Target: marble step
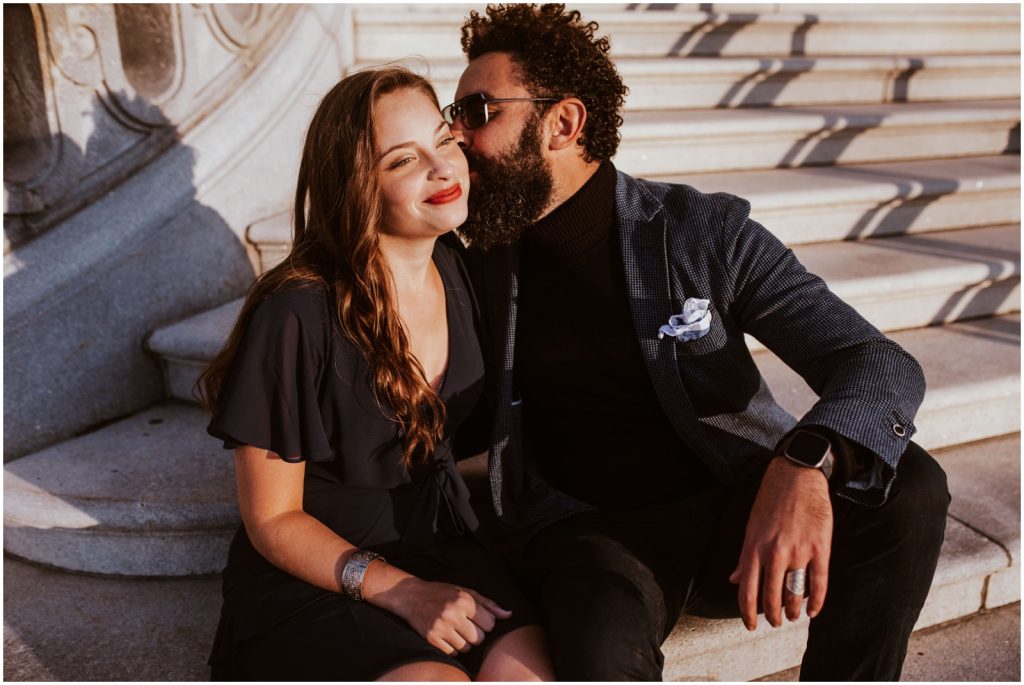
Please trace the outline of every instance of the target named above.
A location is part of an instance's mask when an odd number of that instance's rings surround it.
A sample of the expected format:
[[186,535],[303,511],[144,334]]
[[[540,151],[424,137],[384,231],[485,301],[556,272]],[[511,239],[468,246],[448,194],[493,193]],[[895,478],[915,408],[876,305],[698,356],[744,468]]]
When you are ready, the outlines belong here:
[[974,226],[1020,222],[1020,155],[997,155],[971,158],[922,160],[832,167],[814,167],[664,176],[653,176],[653,180],[688,184],[706,192],[729,192],[750,200],[753,216],[789,245],[897,234],[932,232]]
[[[878,12],[868,8],[860,12],[832,12],[827,4],[808,11],[756,11],[730,11],[625,11],[600,6],[584,7],[584,19],[599,22],[598,35],[610,35],[613,57],[730,56],[776,57],[781,56],[820,56],[986,54],[1019,52],[1019,16],[1007,13],[970,13],[944,12],[940,6],[931,6],[927,12],[909,8],[905,13]],[[415,6],[353,5],[353,56],[356,63],[383,63],[414,54],[430,60],[461,58],[460,28],[470,6]]]
[[231,453],[204,432],[208,417],[201,409],[177,403],[164,403],[92,432],[4,465],[4,549],[8,553],[49,566],[72,571],[133,576],[178,576],[218,573],[223,567],[229,542],[239,522]]
[[[955,230],[941,233],[839,243],[827,243],[799,246],[793,252],[808,270],[823,277],[834,292],[880,330],[888,332],[1020,311],[1020,225],[1012,225]],[[747,337],[750,350],[764,349],[757,340]]]
[[243,297],[162,328],[152,333],[146,342],[146,347],[160,359],[167,397],[188,402],[198,402],[198,395],[195,390],[195,384],[202,372],[224,344],[242,308]]
[[962,103],[924,103],[749,109],[626,112],[621,130],[622,142],[614,163],[623,170],[639,176],[706,173],[724,171],[798,167],[992,155],[1019,151],[1020,103],[1015,100],[993,100]]
[[[889,336],[904,347],[922,366],[927,382],[927,392],[915,422],[917,430],[914,440],[924,448],[931,450],[1020,431],[1021,410],[1020,343],[1020,314],[1016,313],[894,333]],[[812,406],[817,396],[799,376],[768,350],[762,350],[753,356],[777,401],[792,414],[800,417]]]
[[[1020,600],[1020,433],[934,452],[935,457],[947,472],[952,500],[944,544],[932,588],[915,629],[920,629]],[[761,617],[757,630],[749,634],[738,620],[711,619],[686,616],[681,619],[662,648],[665,654],[665,680],[747,681],[799,665],[807,637],[807,616],[774,630]]]
[[[1013,98],[1020,97],[1020,56],[1013,54],[990,55],[945,55],[921,57],[885,56],[817,57],[617,58],[616,65],[629,90],[624,110],[666,110],[780,106],[795,106]],[[465,60],[433,60],[428,64],[412,58],[408,66],[430,77],[443,105],[453,100],[459,78],[465,67]]]

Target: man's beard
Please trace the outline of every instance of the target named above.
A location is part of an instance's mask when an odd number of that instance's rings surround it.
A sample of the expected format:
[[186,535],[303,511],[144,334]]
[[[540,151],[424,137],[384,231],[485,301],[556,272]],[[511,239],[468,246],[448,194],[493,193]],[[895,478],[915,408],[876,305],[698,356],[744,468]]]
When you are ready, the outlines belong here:
[[483,159],[470,151],[466,152],[470,170],[477,173],[471,183],[468,201],[468,218],[457,232],[471,245],[486,250],[496,246],[510,245],[517,241],[524,230],[538,219],[549,204],[553,189],[553,177],[550,166],[542,156],[539,120],[535,117],[525,124],[515,148],[494,159]]

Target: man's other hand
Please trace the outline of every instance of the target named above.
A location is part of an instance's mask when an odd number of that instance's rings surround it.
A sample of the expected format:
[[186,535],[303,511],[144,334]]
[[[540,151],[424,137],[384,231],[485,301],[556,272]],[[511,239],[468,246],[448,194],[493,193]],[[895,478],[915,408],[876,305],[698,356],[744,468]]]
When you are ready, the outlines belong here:
[[809,585],[808,615],[812,618],[820,612],[826,595],[833,523],[833,516],[826,478],[820,470],[793,464],[784,457],[776,457],[770,463],[760,486],[747,524],[743,546],[737,568],[730,577],[730,581],[739,584],[738,597],[740,614],[748,631],[757,627],[757,602],[759,590],[766,619],[775,628],[782,624],[782,606],[784,602],[786,616],[792,621],[799,617],[804,598],[783,589],[784,577],[788,570],[805,569]]

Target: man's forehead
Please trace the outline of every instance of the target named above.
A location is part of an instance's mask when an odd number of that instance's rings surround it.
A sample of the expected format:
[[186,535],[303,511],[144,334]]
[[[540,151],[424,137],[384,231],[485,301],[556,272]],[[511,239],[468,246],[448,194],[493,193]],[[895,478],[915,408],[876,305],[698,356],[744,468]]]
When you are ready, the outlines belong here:
[[470,62],[459,81],[457,92],[457,98],[473,93],[483,93],[491,97],[508,97],[518,95],[523,90],[518,77],[518,69],[508,53],[492,52],[484,54]]

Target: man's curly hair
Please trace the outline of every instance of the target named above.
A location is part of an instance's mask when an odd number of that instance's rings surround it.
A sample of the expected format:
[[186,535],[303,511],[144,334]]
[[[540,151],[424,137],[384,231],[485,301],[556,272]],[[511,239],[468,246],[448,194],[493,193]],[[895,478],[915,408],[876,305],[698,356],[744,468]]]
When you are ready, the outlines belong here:
[[595,39],[596,22],[582,22],[580,11],[565,11],[564,4],[501,4],[486,6],[486,17],[472,10],[461,29],[463,51],[471,61],[488,52],[506,52],[511,54],[524,84],[535,97],[576,97],[584,103],[588,116],[578,144],[584,148],[584,159],[588,162],[607,160],[615,154],[620,140],[618,129],[622,123],[620,112],[627,89],[608,55],[610,44],[607,36]]

